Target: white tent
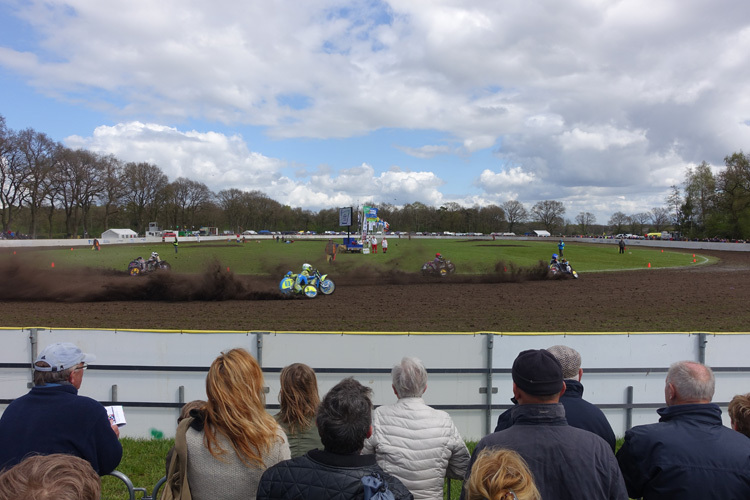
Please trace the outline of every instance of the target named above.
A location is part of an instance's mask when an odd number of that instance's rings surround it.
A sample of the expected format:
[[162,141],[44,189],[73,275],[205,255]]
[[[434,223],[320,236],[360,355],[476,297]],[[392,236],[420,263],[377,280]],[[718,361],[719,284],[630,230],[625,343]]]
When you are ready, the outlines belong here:
[[101,234],[101,239],[126,239],[137,238],[138,236],[136,232],[130,229],[109,229]]
[[551,235],[548,231],[544,230],[534,230],[533,232],[535,233],[537,237],[550,237]]

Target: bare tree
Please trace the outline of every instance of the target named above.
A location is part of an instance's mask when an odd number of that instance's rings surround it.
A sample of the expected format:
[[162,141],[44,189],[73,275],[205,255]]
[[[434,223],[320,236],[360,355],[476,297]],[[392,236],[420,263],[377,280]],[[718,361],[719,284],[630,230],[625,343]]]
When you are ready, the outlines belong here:
[[618,211],[613,214],[609,220],[608,224],[614,234],[622,234],[624,226],[630,223],[629,217],[621,211]]
[[102,189],[97,198],[104,208],[104,230],[109,229],[109,223],[110,217],[117,213],[124,198],[127,188],[124,179],[124,169],[121,161],[112,155],[100,157],[100,162],[102,173]]
[[500,207],[504,210],[508,225],[508,232],[514,232],[515,225],[524,222],[528,219],[528,212],[522,203],[516,200],[510,200],[503,203]]
[[640,213],[632,214],[629,218],[631,225],[631,231],[633,234],[644,235],[644,227],[650,219],[650,214],[645,212]]
[[25,202],[27,195],[24,185],[25,174],[21,160],[20,152],[17,146],[17,134],[6,128],[4,117],[0,116],[0,212],[2,216],[3,231],[8,233],[14,220],[14,214]]
[[546,230],[552,233],[555,228],[564,224],[563,216],[565,212],[565,208],[562,202],[554,200],[545,200],[536,203],[531,210],[533,216],[544,226]]
[[581,231],[581,234],[588,234],[591,225],[596,224],[596,218],[593,213],[587,212],[580,212],[575,219]]
[[51,140],[46,134],[37,132],[32,129],[26,129],[18,133],[18,146],[22,168],[24,173],[24,186],[27,196],[30,218],[30,227],[29,232],[32,238],[36,238],[37,222],[37,215],[47,197],[47,192],[49,187],[48,178],[55,167],[56,155],[59,149],[58,144]]
[[669,225],[669,210],[664,207],[653,207],[650,213],[650,220],[653,227],[655,231],[662,231],[665,227]]
[[159,167],[145,162],[131,163],[126,164],[123,172],[125,185],[127,189],[123,198],[132,212],[137,232],[142,235],[145,227],[146,216],[154,219],[163,203],[168,182],[168,178]]

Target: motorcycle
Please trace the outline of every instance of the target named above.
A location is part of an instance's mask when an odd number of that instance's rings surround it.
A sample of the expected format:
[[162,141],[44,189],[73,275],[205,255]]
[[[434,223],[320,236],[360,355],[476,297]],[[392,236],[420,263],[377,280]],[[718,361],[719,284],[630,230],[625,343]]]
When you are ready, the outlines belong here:
[[145,260],[142,258],[138,258],[131,261],[128,266],[128,273],[132,276],[136,276],[153,272],[159,270],[163,270],[167,271],[171,270],[171,266],[167,261],[163,260],[158,261],[149,259],[150,260]]
[[290,271],[283,277],[279,284],[279,288],[282,293],[286,294],[290,293],[303,294],[309,298],[314,298],[320,293],[325,295],[329,295],[333,293],[335,289],[335,285],[333,281],[327,277],[327,274],[321,274],[319,270],[315,270],[308,279],[307,283],[301,290],[297,291],[294,288],[295,281],[297,276]]
[[455,272],[455,265],[451,261],[446,259],[438,262],[434,261],[429,261],[425,263],[422,267],[422,274],[426,276],[435,276],[444,277]]
[[572,268],[570,264],[566,259],[561,261],[550,264],[550,272],[552,276],[571,276],[575,279],[578,279],[578,273],[574,270]]

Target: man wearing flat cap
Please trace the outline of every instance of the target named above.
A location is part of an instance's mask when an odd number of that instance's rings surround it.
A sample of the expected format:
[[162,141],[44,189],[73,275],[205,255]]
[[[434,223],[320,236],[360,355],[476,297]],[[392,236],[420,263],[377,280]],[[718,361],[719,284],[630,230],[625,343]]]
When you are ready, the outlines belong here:
[[470,474],[475,458],[484,448],[501,448],[515,450],[527,461],[542,498],[561,500],[599,499],[604,500],[628,500],[628,495],[617,462],[607,442],[597,435],[568,425],[563,406],[558,402],[565,390],[561,364],[551,353],[545,350],[525,350],[518,355],[512,366],[513,393],[518,405],[511,410],[512,427],[489,435],[480,440],[472,456],[466,479]]
[[14,466],[30,455],[46,455],[56,453],[75,455],[88,461],[97,473],[104,475],[114,471],[123,456],[117,426],[110,423],[106,410],[100,403],[90,398],[78,395],[87,363],[95,359],[92,355],[84,353],[73,343],[56,343],[48,346],[40,353],[33,364],[35,385],[30,392],[10,403],[0,418],[0,470]]
[[[566,390],[559,400],[565,410],[565,416],[569,425],[592,432],[602,437],[610,446],[614,453],[616,445],[616,438],[612,428],[603,412],[593,404],[583,399],[584,388],[581,382],[583,373],[581,357],[580,353],[573,348],[563,345],[556,345],[546,349],[561,363]],[[503,430],[511,426],[511,408],[499,416],[495,432]]]

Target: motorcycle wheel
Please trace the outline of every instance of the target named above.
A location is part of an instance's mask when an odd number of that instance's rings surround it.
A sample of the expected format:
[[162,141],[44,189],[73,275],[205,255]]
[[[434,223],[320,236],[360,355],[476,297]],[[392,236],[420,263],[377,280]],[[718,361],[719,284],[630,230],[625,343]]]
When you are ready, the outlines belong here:
[[323,280],[320,284],[320,292],[326,295],[329,295],[333,293],[335,289],[335,285],[333,281],[329,279],[325,279],[327,280]]
[[309,298],[313,298],[317,296],[318,292],[317,288],[312,285],[308,285],[304,287],[303,293]]
[[140,270],[139,267],[135,266],[134,266],[129,269],[129,274],[132,276],[136,276],[140,274]]
[[573,277],[578,280],[579,276],[577,272],[573,270],[572,273]]
[[444,267],[439,269],[439,273],[440,277],[445,277],[448,275],[449,271],[447,268]]
[[161,261],[158,266],[158,269],[169,271],[171,270],[171,265],[165,261]]
[[455,265],[451,262],[450,261],[447,265],[447,266],[448,273],[452,273],[451,274],[455,272]]
[[279,285],[279,288],[282,293],[287,294],[292,292],[294,284],[294,279],[284,277],[281,281]]

